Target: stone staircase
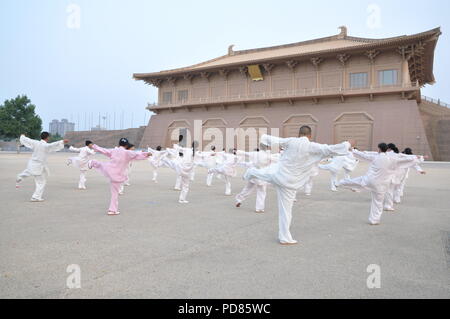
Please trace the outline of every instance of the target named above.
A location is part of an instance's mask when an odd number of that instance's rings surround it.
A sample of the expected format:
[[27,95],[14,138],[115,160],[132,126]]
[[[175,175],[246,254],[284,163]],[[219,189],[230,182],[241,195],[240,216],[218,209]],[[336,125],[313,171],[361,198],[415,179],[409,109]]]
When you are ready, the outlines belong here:
[[422,97],[422,101],[419,105],[419,109],[421,114],[430,148],[433,156],[433,160],[438,161],[450,161],[450,108],[448,104],[425,97]]

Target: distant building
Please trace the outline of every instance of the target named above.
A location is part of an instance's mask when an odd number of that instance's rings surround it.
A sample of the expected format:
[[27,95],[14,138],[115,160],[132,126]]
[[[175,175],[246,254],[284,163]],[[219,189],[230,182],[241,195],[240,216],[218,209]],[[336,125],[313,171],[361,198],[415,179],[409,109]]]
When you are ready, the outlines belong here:
[[[220,57],[191,66],[157,72],[133,74],[136,80],[141,80],[158,88],[158,103],[147,107],[153,114],[141,142],[141,146],[170,146],[178,141],[178,135],[186,135],[188,131],[195,133],[195,121],[200,120],[203,131],[215,128],[223,134],[214,136],[203,135],[202,146],[213,141],[218,145],[224,145],[235,137],[226,138],[226,129],[235,127],[236,137],[245,136],[247,128],[257,129],[260,134],[264,132],[278,134],[283,137],[298,136],[299,126],[308,125],[313,129],[313,139],[318,142],[331,144],[350,139],[356,140],[359,149],[376,151],[379,142],[395,142],[399,148],[411,147],[416,153],[426,155],[435,160],[450,160],[450,109],[426,99],[421,99],[422,86],[436,82],[433,73],[434,51],[441,32],[439,28],[416,34],[383,39],[359,38],[347,35],[347,28],[341,27],[340,34],[313,40],[264,48],[235,51],[231,45],[227,53]],[[248,136],[248,145],[258,145],[260,135],[252,134],[252,144]]]
[[91,128],[91,131],[102,131],[106,130],[106,128],[99,126],[101,125],[96,125],[96,126]]
[[62,119],[61,121],[54,119],[49,125],[49,130],[50,134],[54,135],[59,134],[57,135],[63,136],[68,132],[76,131],[75,130],[75,123],[71,123],[66,119]]

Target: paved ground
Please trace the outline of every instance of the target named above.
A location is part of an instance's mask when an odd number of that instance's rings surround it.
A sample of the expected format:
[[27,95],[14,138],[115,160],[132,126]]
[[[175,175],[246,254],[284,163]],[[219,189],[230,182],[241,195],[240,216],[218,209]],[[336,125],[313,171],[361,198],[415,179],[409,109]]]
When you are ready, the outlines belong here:
[[[177,204],[178,193],[172,190],[175,175],[168,169],[161,170],[159,185],[150,182],[151,172],[147,162],[137,162],[132,171],[132,184],[121,198],[121,215],[111,217],[105,215],[110,192],[104,178],[94,171],[88,172],[88,191],[76,191],[77,171],[64,165],[67,154],[54,154],[49,162],[52,172],[43,203],[28,203],[34,184],[28,179],[18,191],[14,187],[15,174],[24,168],[30,154],[0,154],[0,218],[0,298],[115,298],[418,298],[450,298],[450,164],[426,164],[427,176],[412,173],[408,183],[404,203],[397,207],[397,213],[384,213],[381,226],[372,227],[367,224],[369,194],[365,192],[358,194],[343,190],[333,193],[328,190],[328,175],[323,171],[316,179],[311,198],[302,198],[295,204],[292,233],[301,244],[285,248],[277,243],[277,214],[274,190],[269,190],[266,214],[254,214],[254,196],[239,209],[233,207],[234,199],[223,195],[224,184],[218,179],[210,189],[204,185],[205,172],[200,168],[188,198],[190,205]],[[381,289],[368,289],[366,267],[374,263],[381,267]],[[72,263],[81,267],[81,289],[66,288],[67,268]],[[234,193],[244,185],[240,177],[233,180]],[[366,166],[360,166],[354,175],[364,172]]]

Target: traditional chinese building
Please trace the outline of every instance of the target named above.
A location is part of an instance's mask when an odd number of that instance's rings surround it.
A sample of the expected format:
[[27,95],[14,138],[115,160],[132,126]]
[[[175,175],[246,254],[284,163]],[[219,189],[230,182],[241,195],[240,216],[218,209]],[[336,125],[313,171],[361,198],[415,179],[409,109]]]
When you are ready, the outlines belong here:
[[323,143],[334,143],[349,139],[356,139],[359,149],[374,150],[380,141],[393,142],[401,148],[410,147],[417,153],[425,154],[435,159],[441,159],[440,149],[443,142],[440,131],[450,129],[450,121],[438,124],[437,117],[450,120],[450,109],[429,102],[423,103],[420,89],[425,85],[434,83],[433,67],[434,51],[441,32],[439,28],[417,34],[383,39],[371,39],[348,36],[346,27],[342,27],[338,35],[296,43],[248,50],[236,51],[230,46],[226,55],[191,66],[152,73],[137,73],[134,77],[158,88],[158,103],[147,107],[153,113],[140,146],[172,145],[171,137],[173,130],[193,129],[194,120],[200,120],[204,128],[215,127],[224,130],[228,127],[239,128],[270,128],[277,128],[282,137],[297,136],[299,126],[306,124],[312,126],[314,140]]

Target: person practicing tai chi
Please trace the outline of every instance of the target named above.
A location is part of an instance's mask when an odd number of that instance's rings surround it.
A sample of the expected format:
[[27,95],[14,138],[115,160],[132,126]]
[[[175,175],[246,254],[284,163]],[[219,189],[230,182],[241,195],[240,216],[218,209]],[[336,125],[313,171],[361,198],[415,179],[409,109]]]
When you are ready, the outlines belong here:
[[[401,203],[401,198],[402,198],[404,194],[404,189],[406,184],[407,178],[408,180],[410,168],[406,168],[408,169],[401,169],[402,171],[401,182],[399,186],[394,191],[394,202],[398,204]],[[412,167],[419,173],[423,175],[427,172],[423,170],[420,165],[416,165]],[[412,149],[410,148],[405,148],[405,149],[402,153],[406,155],[413,155]]]
[[191,180],[192,173],[196,166],[195,155],[196,142],[192,142],[192,149],[179,147],[174,145],[175,149],[179,152],[178,158],[171,158],[164,156],[161,160],[164,165],[172,169],[176,172],[177,176],[177,185],[180,189],[179,202],[181,204],[185,204],[189,203],[186,198],[189,191],[189,187]]
[[313,166],[318,164],[322,160],[332,156],[343,155],[347,155],[352,143],[346,142],[335,145],[329,145],[316,143],[310,141],[312,132],[310,126],[301,126],[299,132],[299,138],[281,138],[267,135],[263,135],[259,141],[263,144],[272,147],[277,144],[283,148],[283,152],[278,163],[269,166],[261,169],[253,168],[248,169],[244,175],[246,181],[256,178],[270,183],[275,187],[278,199],[279,221],[279,229],[278,236],[280,244],[285,245],[292,245],[298,242],[291,237],[290,228],[292,217],[292,208],[297,190],[301,188],[308,182]]
[[152,166],[153,170],[153,175],[152,180],[154,183],[158,183],[157,179],[158,175],[157,169],[158,170],[162,165],[163,167],[162,160],[161,162],[162,157],[166,155],[167,151],[162,151],[162,147],[161,146],[157,146],[155,150],[150,147],[148,147],[148,152],[152,154],[152,155],[149,159],[150,165]]
[[[259,179],[254,178],[249,180],[240,193],[235,196],[236,202],[235,206],[239,208],[244,200],[252,194],[255,189],[256,191],[256,202],[255,209],[256,213],[264,213],[265,207],[265,202],[267,186],[267,182]],[[261,145],[260,148],[253,152],[246,152],[238,150],[237,152],[237,156],[243,156],[248,157],[249,162],[244,162],[247,168],[253,167],[259,169],[266,167],[270,165],[272,161],[272,155],[270,151],[266,149],[266,145]]]
[[[398,168],[393,174],[392,180],[385,197],[384,206],[384,211],[395,211],[394,204],[399,204],[401,201],[401,194],[400,196],[401,190],[402,181],[404,178],[405,174],[410,168]],[[397,147],[394,143],[388,143],[388,150],[386,153],[390,156],[397,158],[407,157],[411,155],[400,153]],[[415,169],[425,175],[425,173],[418,164],[413,166]],[[419,157],[423,162],[423,157]]]
[[200,166],[206,168],[208,171],[206,180],[206,184],[207,186],[211,186],[212,185],[212,181],[215,175],[215,173],[209,173],[209,169],[215,168],[218,164],[218,160],[224,152],[216,152],[216,148],[215,146],[211,146],[211,151],[198,152],[197,155],[200,156],[201,161],[199,165]]
[[23,179],[28,177],[33,176],[35,181],[35,190],[31,198],[31,202],[41,202],[45,200],[42,197],[45,189],[47,178],[50,172],[47,163],[47,158],[49,153],[58,151],[63,149],[65,143],[68,143],[68,140],[62,140],[52,143],[48,143],[50,136],[49,132],[42,132],[40,136],[41,140],[40,141],[31,139],[22,134],[20,137],[20,143],[33,151],[31,159],[28,162],[27,168],[22,172],[17,175],[16,182],[16,188],[19,188]]
[[332,158],[325,164],[321,164],[318,166],[320,169],[329,171],[331,175],[331,179],[330,183],[331,187],[331,191],[337,192],[336,184],[338,180],[338,174],[343,170],[345,178],[350,178],[350,174],[357,166],[359,160],[354,157],[353,153],[348,154],[350,155],[344,156],[336,156]]
[[[126,178],[125,182],[120,185],[119,191],[119,195],[124,195],[124,186],[131,186],[130,181],[130,177],[129,175],[131,171],[132,166],[132,162],[129,162],[128,166],[125,173],[126,177]],[[135,148],[134,144],[131,144],[131,143],[127,145],[126,148],[128,150],[134,151],[135,149]]]
[[372,198],[369,219],[369,225],[379,225],[381,220],[381,216],[383,212],[383,205],[385,201],[386,194],[389,190],[394,175],[396,171],[402,168],[407,168],[419,164],[423,159],[413,155],[409,156],[399,157],[391,156],[387,153],[388,147],[386,143],[380,143],[378,146],[379,152],[362,152],[355,149],[352,153],[358,158],[370,162],[370,165],[366,174],[366,175],[354,178],[348,178],[340,180],[336,184],[337,187],[346,187],[352,189],[366,189],[370,191]]
[[80,170],[80,176],[78,185],[78,189],[82,190],[86,190],[86,173],[88,170],[88,165],[87,165],[89,161],[96,152],[92,149],[93,144],[91,141],[87,140],[84,147],[80,148],[76,148],[72,146],[69,147],[69,150],[73,152],[77,152],[80,154],[76,157],[72,157],[67,160],[67,166],[72,165]]
[[223,159],[222,164],[208,170],[208,174],[213,174],[218,175],[219,178],[224,178],[225,184],[225,195],[231,195],[231,178],[236,176],[237,172],[236,167],[238,163],[238,158],[236,155],[236,149],[230,149],[228,153],[224,153],[221,155]]
[[107,149],[100,147],[95,144],[93,146],[94,150],[110,158],[111,160],[107,162],[102,162],[94,160],[90,160],[87,167],[96,169],[100,172],[110,181],[111,196],[110,207],[109,205],[108,215],[116,215],[120,214],[119,209],[119,204],[118,200],[121,184],[125,182],[127,178],[126,172],[130,162],[136,160],[144,160],[151,156],[150,153],[127,150],[127,146],[130,144],[126,138],[121,138],[119,141],[119,146],[112,149]]

